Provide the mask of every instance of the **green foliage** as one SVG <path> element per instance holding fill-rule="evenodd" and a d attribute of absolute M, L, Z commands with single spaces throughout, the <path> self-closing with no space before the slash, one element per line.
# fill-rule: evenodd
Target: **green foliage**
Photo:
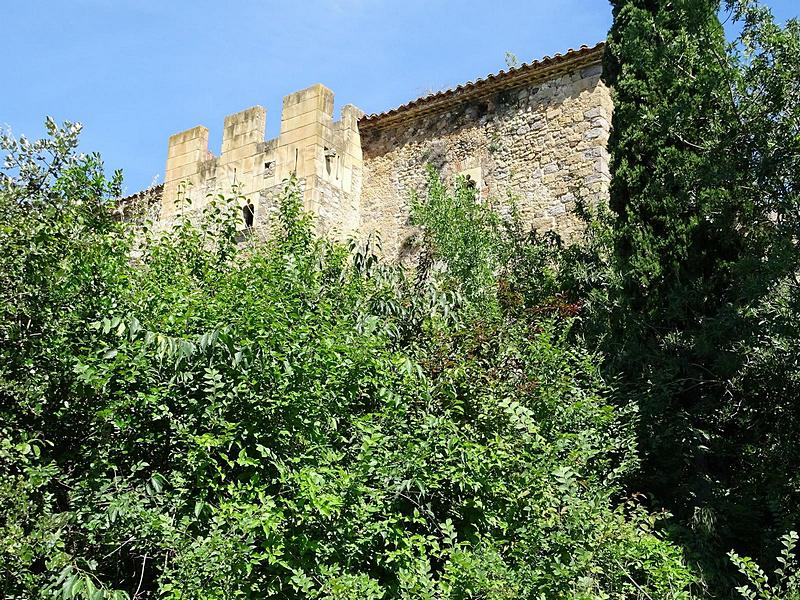
<path fill-rule="evenodd" d="M 775 571 L 775 580 L 771 585 L 763 570 L 751 558 L 738 556 L 735 552 L 730 552 L 729 557 L 747 581 L 746 585 L 737 587 L 737 591 L 747 600 L 797 600 L 800 596 L 800 571 L 798 571 L 797 559 L 794 553 L 799 537 L 794 530 L 783 536 L 781 540 L 783 547 L 777 561 L 780 565 Z"/>
<path fill-rule="evenodd" d="M 606 59 L 606 80 L 613 87 L 615 110 L 611 142 L 612 169 L 609 272 L 601 277 L 608 302 L 590 316 L 608 359 L 608 371 L 621 374 L 621 398 L 641 407 L 642 470 L 631 484 L 650 492 L 658 504 L 675 513 L 682 531 L 675 534 L 692 550 L 716 590 L 730 589 L 732 575 L 721 555 L 731 547 L 767 560 L 774 539 L 800 521 L 797 434 L 800 430 L 798 350 L 800 312 L 797 271 L 800 260 L 798 176 L 800 166 L 800 24 L 775 25 L 769 11 L 752 0 L 726 3 L 743 30 L 739 38 L 726 46 L 718 16 L 720 2 L 616 0 Z"/>
<path fill-rule="evenodd" d="M 564 248 L 556 236 L 536 236 L 515 217 L 505 222 L 481 204 L 463 178 L 450 187 L 431 172 L 427 193 L 414 199 L 412 217 L 423 233 L 419 265 L 411 273 L 383 262 L 374 240 L 346 248 L 317 236 L 293 181 L 289 181 L 266 243 L 238 233 L 239 198 L 211 197 L 200 219 L 181 217 L 169 231 L 118 219 L 119 173 L 107 180 L 98 156 L 76 154 L 78 126 L 47 121 L 48 138 L 35 142 L 2 135 L 5 166 L 0 178 L 0 594 L 5 598 L 301 598 L 336 599 L 681 598 L 738 593 L 746 598 L 797 598 L 796 533 L 779 536 L 800 521 L 798 362 L 800 354 L 800 212 L 800 24 L 778 27 L 764 8 L 748 0 L 727 3 L 743 33 L 726 46 L 715 0 L 615 0 L 605 76 L 615 92 L 611 212 L 597 214 L 582 245 Z"/>
<path fill-rule="evenodd" d="M 513 69 L 519 67 L 520 65 L 519 59 L 517 57 L 513 52 L 507 51 L 505 53 L 505 64 L 509 69 Z"/>
<path fill-rule="evenodd" d="M 414 197 L 412 201 L 412 220 L 415 224 L 424 225 L 424 235 L 423 246 L 427 254 L 422 266 L 435 270 L 447 270 L 446 281 L 458 282 L 461 290 L 469 300 L 485 305 L 492 304 L 494 270 L 499 262 L 498 249 L 499 221 L 496 215 L 482 207 L 475 199 L 475 194 L 464 178 L 459 178 L 452 193 L 445 189 L 445 185 L 431 167 L 428 182 L 429 189 L 426 198 Z M 436 261 L 436 257 L 446 257 L 446 261 Z M 419 275 L 424 276 L 429 274 L 423 269 Z"/>
<path fill-rule="evenodd" d="M 0 390 L 0 591 L 5 598 L 441 598 L 687 598 L 692 577 L 678 550 L 654 533 L 657 518 L 621 495 L 621 480 L 636 466 L 632 411 L 612 408 L 597 357 L 572 340 L 574 315 L 551 308 L 551 285 L 530 286 L 526 274 L 546 268 L 552 247 L 499 226 L 462 186 L 453 194 L 434 179 L 426 203 L 469 218 L 454 234 L 425 207 L 418 212 L 436 268 L 417 278 L 379 261 L 370 245 L 349 251 L 317 237 L 290 181 L 269 241 L 236 243 L 236 199 L 213 198 L 199 223 L 186 218 L 164 233 L 115 221 L 99 160 L 72 155 L 76 130 L 53 128 L 49 148 L 66 147 L 44 171 L 25 167 L 5 181 L 2 188 Z M 38 153 L 5 140 L 11 159 L 24 164 Z"/>

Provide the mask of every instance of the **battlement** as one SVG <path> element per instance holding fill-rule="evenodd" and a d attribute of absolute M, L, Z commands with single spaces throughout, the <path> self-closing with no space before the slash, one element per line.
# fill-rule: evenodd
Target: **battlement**
<path fill-rule="evenodd" d="M 284 97 L 279 137 L 266 141 L 266 110 L 258 105 L 225 117 L 221 153 L 216 157 L 208 148 L 208 129 L 201 125 L 169 137 L 160 219 L 165 222 L 173 219 L 178 209 L 176 202 L 180 190 L 191 202 L 192 210 L 202 209 L 208 196 L 221 193 L 228 195 L 235 191 L 243 196 L 242 203 L 254 206 L 254 222 L 268 212 L 276 194 L 282 191 L 283 182 L 294 174 L 301 182 L 306 209 L 321 215 L 323 229 L 337 231 L 343 234 L 351 233 L 357 226 L 357 201 L 362 157 L 357 121 L 364 113 L 351 105 L 343 107 L 340 121 L 334 121 L 334 93 L 320 83 Z"/>
<path fill-rule="evenodd" d="M 574 208 L 608 201 L 609 180 L 607 143 L 613 107 L 610 92 L 602 82 L 603 43 L 559 54 L 425 96 L 385 112 L 368 116 L 352 105 L 344 106 L 334 121 L 334 92 L 319 83 L 284 97 L 278 137 L 266 141 L 266 110 L 258 105 L 225 117 L 221 149 L 216 157 L 208 148 L 208 128 L 201 126 L 170 136 L 160 212 L 162 226 L 172 221 L 178 211 L 201 211 L 210 196 L 236 194 L 242 201 L 242 228 L 266 224 L 287 179 L 296 176 L 307 212 L 313 213 L 320 232 L 339 237 L 380 233 L 385 253 L 402 259 L 406 251 L 413 253 L 417 231 L 410 218 L 411 195 L 425 191 L 428 165 L 433 167 L 447 180 L 457 175 L 468 176 L 482 201 L 493 203 L 500 212 L 515 212 L 536 231 L 555 230 L 568 240 L 581 238 L 584 225 Z M 191 200 L 188 206 L 177 201 L 179 196 Z"/>

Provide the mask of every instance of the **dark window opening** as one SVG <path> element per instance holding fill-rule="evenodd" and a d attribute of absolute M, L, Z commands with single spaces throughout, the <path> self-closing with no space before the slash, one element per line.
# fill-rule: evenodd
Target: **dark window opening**
<path fill-rule="evenodd" d="M 480 102 L 477 106 L 477 114 L 478 118 L 482 117 L 488 114 L 489 110 L 489 106 L 488 102 Z"/>
<path fill-rule="evenodd" d="M 324 148 L 325 162 L 326 170 L 328 175 L 331 175 L 332 172 L 333 162 L 336 155 L 336 151 L 328 148 Z"/>
<path fill-rule="evenodd" d="M 254 207 L 252 203 L 248 203 L 242 207 L 243 218 L 246 228 L 252 228 L 254 220 Z"/>

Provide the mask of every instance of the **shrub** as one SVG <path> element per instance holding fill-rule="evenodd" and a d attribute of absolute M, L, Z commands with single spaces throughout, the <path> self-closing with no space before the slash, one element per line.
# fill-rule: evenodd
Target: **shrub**
<path fill-rule="evenodd" d="M 103 179 L 99 160 L 66 154 L 42 182 L 22 172 L 5 180 L 0 205 L 5 216 L 0 246 L 2 309 L 0 356 L 0 590 L 5 597 L 163 598 L 619 598 L 632 597 L 687 598 L 692 577 L 677 549 L 654 534 L 656 518 L 621 496 L 619 481 L 636 462 L 631 417 L 611 407 L 596 357 L 571 339 L 572 316 L 545 311 L 474 307 L 497 295 L 497 275 L 468 259 L 418 280 L 378 260 L 368 247 L 354 253 L 316 236 L 290 181 L 269 241 L 236 246 L 235 203 L 215 199 L 199 224 L 185 219 L 168 232 L 143 231 L 113 218 L 112 186 Z M 454 218 L 473 210 L 474 199 L 462 189 L 454 195 L 435 181 L 426 202 L 451 205 Z M 454 264 L 449 248 L 465 249 L 462 239 L 444 243 L 435 225 L 422 218 L 441 264 Z M 75 131 L 53 128 L 52 145 L 74 147 Z M 28 149 L 7 143 L 11 156 L 26 161 Z M 475 216 L 476 232 L 493 219 Z"/>

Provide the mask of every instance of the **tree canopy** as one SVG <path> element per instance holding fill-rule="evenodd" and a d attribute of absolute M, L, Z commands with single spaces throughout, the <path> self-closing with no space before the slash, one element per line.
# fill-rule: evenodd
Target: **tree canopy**
<path fill-rule="evenodd" d="M 800 598 L 797 548 L 800 519 L 800 292 L 800 23 L 775 24 L 768 9 L 751 0 L 731 0 L 724 6 L 741 29 L 736 41 L 726 42 L 717 0 L 614 0 L 604 76 L 614 95 L 610 207 L 588 211 L 585 240 L 568 248 L 554 235 L 541 235 L 483 205 L 465 180 L 447 181 L 431 166 L 426 192 L 410 199 L 413 222 L 421 231 L 418 265 L 410 270 L 383 260 L 378 239 L 340 244 L 317 234 L 313 217 L 304 212 L 297 182 L 289 180 L 265 239 L 239 228 L 241 197 L 211 197 L 201 218 L 181 217 L 167 230 L 119 211 L 121 172 L 108 176 L 99 156 L 77 153 L 80 126 L 46 120 L 48 136 L 38 142 L 2 134 L 4 166 L 0 175 L 0 596 L 11 599 L 275 598 L 328 600 L 574 598 L 579 599 Z"/>

